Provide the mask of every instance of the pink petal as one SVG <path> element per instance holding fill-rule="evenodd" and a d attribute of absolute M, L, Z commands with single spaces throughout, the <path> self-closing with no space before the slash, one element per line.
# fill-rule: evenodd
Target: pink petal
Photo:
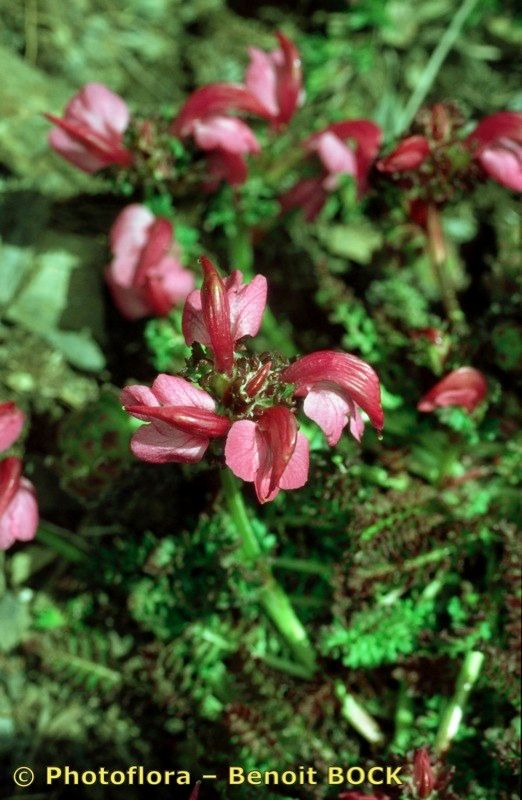
<path fill-rule="evenodd" d="M 466 140 L 469 146 L 477 150 L 478 154 L 484 148 L 494 144 L 500 139 L 507 138 L 519 143 L 522 141 L 522 112 L 503 111 L 490 115 L 482 119 Z"/>
<path fill-rule="evenodd" d="M 270 55 L 256 48 L 249 48 L 250 61 L 246 71 L 245 82 L 248 89 L 259 101 L 266 109 L 268 115 L 272 117 L 276 117 L 279 111 L 276 94 L 276 74 L 274 62 Z"/>
<path fill-rule="evenodd" d="M 225 150 L 217 149 L 208 152 L 207 161 L 207 173 L 205 179 L 204 187 L 206 191 L 215 191 L 218 187 L 222 180 L 232 186 L 238 186 L 244 183 L 248 174 L 248 168 L 243 154 L 233 153 Z"/>
<path fill-rule="evenodd" d="M 484 149 L 478 157 L 480 164 L 489 177 L 506 187 L 518 192 L 522 191 L 522 146 L 510 141 L 499 140 L 496 145 L 492 145 Z"/>
<path fill-rule="evenodd" d="M 351 173 L 356 175 L 360 195 L 365 193 L 367 186 L 367 177 L 372 164 L 378 153 L 382 139 L 382 130 L 370 120 L 362 119 L 354 120 L 347 120 L 330 125 L 322 132 L 312 137 L 308 142 L 312 145 L 315 138 L 328 132 L 334 135 L 342 141 L 352 139 L 355 143 L 356 173 Z"/>
<path fill-rule="evenodd" d="M 194 436 L 177 430 L 163 423 L 154 422 L 138 429 L 131 439 L 131 451 L 138 458 L 149 463 L 194 463 L 200 461 L 208 447 L 209 439 Z"/>
<path fill-rule="evenodd" d="M 317 384 L 324 381 L 334 384 L 359 407 L 367 413 L 373 426 L 378 430 L 382 430 L 384 418 L 380 397 L 380 385 L 378 376 L 369 364 L 353 355 L 326 350 L 316 352 L 298 359 L 280 374 L 283 380 L 296 384 L 296 396 L 304 396 Z"/>
<path fill-rule="evenodd" d="M 0 453 L 7 449 L 18 439 L 23 427 L 25 419 L 24 413 L 12 402 L 7 402 L 0 405 Z"/>
<path fill-rule="evenodd" d="M 277 36 L 281 49 L 272 53 L 272 58 L 276 65 L 277 87 L 277 103 L 279 107 L 279 111 L 276 122 L 287 124 L 291 119 L 302 97 L 302 75 L 300 54 L 292 41 L 279 31 Z"/>
<path fill-rule="evenodd" d="M 309 443 L 307 437 L 298 432 L 296 446 L 294 452 L 279 482 L 279 488 L 285 490 L 298 489 L 305 485 L 308 479 L 309 467 Z"/>
<path fill-rule="evenodd" d="M 195 386 L 183 378 L 162 373 L 157 376 L 152 386 L 152 392 L 161 404 L 175 406 L 192 406 L 213 411 L 215 410 L 215 403 L 211 396 L 203 390 Z"/>
<path fill-rule="evenodd" d="M 170 299 L 172 306 L 179 305 L 184 301 L 194 288 L 195 281 L 194 274 L 189 270 L 185 269 L 177 259 L 167 256 L 158 263 L 152 273 L 155 278 L 160 280 L 165 292 Z"/>
<path fill-rule="evenodd" d="M 427 140 L 424 136 L 416 135 L 403 139 L 389 155 L 377 162 L 378 169 L 383 172 L 399 172 L 417 169 L 426 159 L 430 153 L 430 147 Z"/>
<path fill-rule="evenodd" d="M 110 230 L 110 244 L 112 252 L 116 258 L 134 262 L 138 260 L 142 250 L 147 242 L 149 230 L 155 218 L 151 211 L 146 206 L 139 204 L 132 204 L 125 207 L 117 217 Z M 130 271 L 129 269 L 115 275 L 123 282 Z"/>
<path fill-rule="evenodd" d="M 194 290 L 188 296 L 184 304 L 182 323 L 182 329 L 185 340 L 188 346 L 192 345 L 195 341 L 205 346 L 210 346 L 210 339 L 203 317 L 201 297 L 201 290 Z"/>
<path fill-rule="evenodd" d="M 6 509 L 0 516 L 0 549 L 5 550 L 12 546 L 16 541 L 29 541 L 35 537 L 39 519 L 36 495 L 33 485 L 26 478 L 21 478 L 18 490 Z"/>
<path fill-rule="evenodd" d="M 335 384 L 326 381 L 322 381 L 314 385 L 305 398 L 303 406 L 304 413 L 321 428 L 330 446 L 336 445 L 340 438 L 343 430 L 350 420 L 350 416 L 353 405 L 342 390 L 338 389 Z"/>
<path fill-rule="evenodd" d="M 437 408 L 451 406 L 461 406 L 471 413 L 487 395 L 487 381 L 481 372 L 471 367 L 461 367 L 445 376 L 422 397 L 417 406 L 418 410 L 424 412 L 431 412 Z"/>
<path fill-rule="evenodd" d="M 327 196 L 323 182 L 323 177 L 314 177 L 300 180 L 295 185 L 280 196 L 279 200 L 283 213 L 294 208 L 302 208 L 304 214 L 307 221 L 313 221 L 321 210 L 325 202 Z"/>
<path fill-rule="evenodd" d="M 271 501 L 278 493 L 280 480 L 291 459 L 296 447 L 298 431 L 295 416 L 287 407 L 275 406 L 266 409 L 256 423 L 260 452 L 260 465 L 255 478 L 255 488 L 258 500 L 262 503 Z"/>
<path fill-rule="evenodd" d="M 136 320 L 152 314 L 150 306 L 144 299 L 142 291 L 133 286 L 128 287 L 124 286 L 113 280 L 110 274 L 106 272 L 106 280 L 114 303 L 119 312 L 126 318 L 130 320 Z"/>
<path fill-rule="evenodd" d="M 242 273 L 236 269 L 226 281 L 227 293 L 230 311 L 232 337 L 236 341 L 245 336 L 254 336 L 258 334 L 267 300 L 267 279 L 261 275 L 256 275 L 249 284 L 242 284 Z"/>
<path fill-rule="evenodd" d="M 148 386 L 140 385 L 130 385 L 123 389 L 120 395 L 120 401 L 122 405 L 144 405 L 156 407 L 160 405 L 159 401 L 154 393 Z"/>
<path fill-rule="evenodd" d="M 191 94 L 171 126 L 171 130 L 174 135 L 183 137 L 191 134 L 194 129 L 194 123 L 207 117 L 225 113 L 231 111 L 241 111 L 256 114 L 263 117 L 267 116 L 266 110 L 262 103 L 243 85 L 229 83 L 216 83 L 202 87 Z"/>
<path fill-rule="evenodd" d="M 359 442 L 361 441 L 364 430 L 365 424 L 359 411 L 359 410 L 355 404 L 352 404 L 353 407 L 350 413 L 350 432 L 355 439 Z"/>
<path fill-rule="evenodd" d="M 85 172 L 92 173 L 113 163 L 128 167 L 133 159 L 132 153 L 123 147 L 122 135 L 129 123 L 129 111 L 124 101 L 101 84 L 86 84 L 69 102 L 62 118 L 46 115 L 57 127 L 49 136 L 49 143 L 58 153 Z"/>
<path fill-rule="evenodd" d="M 255 135 L 247 124 L 238 118 L 221 116 L 208 116 L 201 120 L 196 121 L 194 128 L 194 138 L 198 146 L 205 150 L 213 150 L 218 149 L 237 154 L 258 153 L 260 148 Z"/>
<path fill-rule="evenodd" d="M 261 452 L 261 444 L 256 433 L 256 424 L 249 420 L 240 420 L 233 424 L 228 434 L 225 447 L 225 460 L 227 465 L 236 476 L 247 482 L 253 482 L 260 465 Z"/>
<path fill-rule="evenodd" d="M 66 108 L 65 115 L 85 124 L 101 134 L 122 134 L 128 126 L 130 115 L 126 104 L 121 97 L 111 91 L 101 83 L 87 83 L 78 94 L 73 97 Z"/>
<path fill-rule="evenodd" d="M 331 174 L 336 175 L 341 174 L 356 175 L 356 159 L 353 150 L 348 147 L 334 134 L 328 131 L 313 138 L 309 145 L 309 149 L 316 152 L 323 164 L 326 170 Z"/>
<path fill-rule="evenodd" d="M 106 160 L 88 152 L 82 144 L 74 139 L 65 132 L 59 128 L 55 128 L 49 132 L 48 141 L 51 148 L 65 159 L 81 170 L 90 174 L 102 169 L 107 166 Z"/>

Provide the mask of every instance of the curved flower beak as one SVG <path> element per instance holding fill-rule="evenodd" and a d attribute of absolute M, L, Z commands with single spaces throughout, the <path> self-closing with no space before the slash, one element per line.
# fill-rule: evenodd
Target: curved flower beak
<path fill-rule="evenodd" d="M 126 412 L 141 419 L 154 419 L 164 422 L 181 431 L 197 436 L 213 438 L 225 435 L 230 428 L 231 424 L 230 420 L 209 410 L 192 406 L 164 406 L 152 407 L 140 404 L 123 406 Z"/>

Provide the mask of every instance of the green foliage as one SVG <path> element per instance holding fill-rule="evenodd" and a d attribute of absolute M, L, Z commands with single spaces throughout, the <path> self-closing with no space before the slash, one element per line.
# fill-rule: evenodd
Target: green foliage
<path fill-rule="evenodd" d="M 334 622 L 331 630 L 323 637 L 322 649 L 324 653 L 340 659 L 344 666 L 355 668 L 374 668 L 384 664 L 393 663 L 402 657 L 410 655 L 418 649 L 419 636 L 425 631 L 434 629 L 435 621 L 435 604 L 433 599 L 418 599 L 408 598 L 401 600 L 393 596 L 383 597 L 379 606 L 361 611 L 351 617 L 348 628 L 339 621 Z"/>

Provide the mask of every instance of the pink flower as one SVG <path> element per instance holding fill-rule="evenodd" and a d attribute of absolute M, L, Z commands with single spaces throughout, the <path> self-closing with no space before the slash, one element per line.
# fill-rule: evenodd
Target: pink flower
<path fill-rule="evenodd" d="M 418 410 L 424 412 L 431 412 L 438 408 L 450 406 L 459 406 L 471 413 L 485 397 L 487 392 L 487 383 L 483 374 L 474 368 L 465 366 L 457 369 L 447 375 L 436 384 L 422 397 L 417 406 Z"/>
<path fill-rule="evenodd" d="M 481 120 L 475 129 L 468 137 L 466 141 L 474 156 L 488 176 L 499 183 L 515 191 L 522 191 L 522 113 L 505 111 L 493 114 Z"/>
<path fill-rule="evenodd" d="M 194 277 L 190 271 L 184 269 L 173 251 L 172 226 L 167 219 L 154 217 L 151 211 L 143 205 L 133 204 L 126 207 L 118 216 L 110 232 L 110 241 L 113 258 L 106 271 L 106 278 L 115 303 L 121 313 L 128 319 L 137 319 L 144 316 L 163 316 L 168 314 L 173 306 L 180 304 L 194 287 Z"/>
<path fill-rule="evenodd" d="M 291 40 L 284 36 L 281 32 L 276 32 L 280 48 L 268 53 L 253 47 L 249 49 L 250 61 L 247 69 L 245 82 L 247 88 L 253 96 L 257 98 L 266 110 L 266 116 L 277 126 L 288 123 L 295 113 L 302 95 L 302 73 L 299 52 Z"/>
<path fill-rule="evenodd" d="M 18 438 L 24 425 L 25 417 L 24 413 L 12 402 L 0 403 L 0 452 L 7 450 Z"/>
<path fill-rule="evenodd" d="M 246 169 L 245 154 L 259 152 L 260 148 L 254 133 L 244 121 L 227 113 L 234 111 L 255 114 L 266 117 L 267 111 L 261 102 L 250 93 L 246 87 L 236 84 L 216 83 L 197 89 L 188 99 L 171 126 L 171 132 L 182 139 L 192 136 L 198 147 L 210 154 L 209 177 L 208 185 L 210 189 L 223 179 L 233 185 L 241 184 L 246 179 Z"/>
<path fill-rule="evenodd" d="M 259 329 L 266 303 L 267 291 L 267 284 L 265 276 L 258 275 L 248 284 L 243 284 L 241 272 L 236 270 L 223 281 L 210 260 L 204 257 L 200 260 L 204 270 L 204 282 L 201 290 L 194 290 L 187 298 L 183 313 L 182 329 L 187 345 L 197 342 L 212 349 L 216 367 L 220 372 L 230 373 L 234 357 L 234 344 L 244 336 L 255 336 Z"/>
<path fill-rule="evenodd" d="M 426 748 L 420 748 L 415 751 L 413 762 L 413 777 L 417 795 L 420 800 L 424 800 L 430 797 L 435 787 L 435 779 L 428 752 Z"/>
<path fill-rule="evenodd" d="M 282 489 L 296 489 L 301 487 L 307 482 L 309 466 L 309 444 L 305 436 L 298 432 L 295 416 L 288 408 L 276 406 L 265 410 L 256 422 L 246 419 L 235 422 L 230 429 L 226 440 L 225 453 L 226 464 L 236 476 L 247 482 L 254 482 L 256 494 L 260 503 L 272 501 Z"/>
<path fill-rule="evenodd" d="M 153 463 L 166 463 L 170 462 L 193 463 L 200 461 L 208 446 L 211 438 L 223 436 L 228 432 L 231 423 L 228 419 L 215 413 L 215 403 L 211 396 L 182 378 L 165 374 L 159 374 L 150 388 L 139 385 L 126 387 L 121 394 L 121 401 L 126 411 L 137 418 L 149 423 L 139 428 L 132 438 L 131 447 L 133 454 L 141 460 Z"/>
<path fill-rule="evenodd" d="M 414 135 L 401 140 L 391 153 L 384 158 L 379 160 L 376 165 L 381 172 L 400 172 L 414 170 L 418 168 L 426 159 L 430 154 L 430 146 L 428 141 L 424 136 L 418 135 Z"/>
<path fill-rule="evenodd" d="M 284 211 L 297 207 L 302 207 L 307 219 L 311 220 L 315 218 L 324 204 L 329 193 L 337 188 L 340 175 L 352 175 L 357 182 L 359 197 L 367 191 L 368 174 L 379 150 L 382 138 L 381 129 L 370 120 L 360 119 L 334 123 L 310 138 L 305 144 L 306 151 L 317 154 L 323 169 L 322 176 L 304 179 L 300 181 L 279 199 Z"/>
<path fill-rule="evenodd" d="M 329 445 L 334 446 L 339 440 L 345 426 L 349 424 L 351 433 L 359 442 L 364 429 L 364 423 L 360 414 L 360 408 L 367 413 L 372 425 L 379 431 L 383 428 L 384 418 L 380 396 L 380 385 L 378 377 L 374 370 L 365 362 L 353 355 L 331 351 L 318 351 L 298 359 L 281 373 L 281 378 L 286 382 L 295 384 L 295 393 L 296 397 L 305 396 L 303 410 L 308 417 L 317 423 L 325 435 Z"/>
<path fill-rule="evenodd" d="M 44 115 L 57 127 L 50 132 L 49 139 L 50 146 L 61 156 L 85 172 L 92 173 L 112 165 L 127 167 L 133 162 L 133 155 L 123 144 L 123 135 L 128 126 L 130 117 L 128 108 L 124 101 L 101 83 L 88 83 L 68 102 L 63 119 L 51 114 Z"/>
<path fill-rule="evenodd" d="M 34 487 L 28 480 L 21 475 L 22 464 L 20 458 L 10 457 L 0 461 L 0 550 L 6 550 L 17 541 L 29 541 L 35 537 L 38 524 L 38 509 Z"/>

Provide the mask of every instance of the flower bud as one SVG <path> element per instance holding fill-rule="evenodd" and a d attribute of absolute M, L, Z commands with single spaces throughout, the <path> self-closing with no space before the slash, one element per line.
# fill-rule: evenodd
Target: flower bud
<path fill-rule="evenodd" d="M 248 397 L 254 397 L 261 389 L 264 385 L 271 368 L 271 362 L 269 361 L 260 368 L 250 380 L 245 387 L 245 392 Z"/>
<path fill-rule="evenodd" d="M 423 800 L 430 797 L 434 789 L 435 783 L 435 779 L 428 752 L 426 748 L 421 748 L 415 751 L 413 762 L 413 775 L 415 788 L 417 793 L 417 797 Z"/>
<path fill-rule="evenodd" d="M 220 372 L 231 374 L 234 358 L 234 343 L 231 331 L 231 325 L 230 310 L 225 285 L 211 261 L 207 257 L 202 257 L 201 262 L 204 272 L 204 279 L 201 291 L 201 299 L 203 315 L 210 339 L 216 367 Z"/>

